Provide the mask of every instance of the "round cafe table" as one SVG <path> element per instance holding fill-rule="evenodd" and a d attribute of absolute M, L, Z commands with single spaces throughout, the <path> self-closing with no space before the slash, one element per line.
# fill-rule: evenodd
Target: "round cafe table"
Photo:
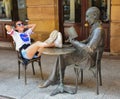
<path fill-rule="evenodd" d="M 60 79 L 60 83 L 56 89 L 51 93 L 51 96 L 55 95 L 59 93 L 65 93 L 63 92 L 67 93 L 74 94 L 75 92 L 69 88 L 65 86 L 64 86 L 62 74 L 61 67 L 63 65 L 65 65 L 64 62 L 63 56 L 69 54 L 73 53 L 75 50 L 75 49 L 76 48 L 72 47 L 68 46 L 70 47 L 66 46 L 68 47 L 64 46 L 61 48 L 45 48 L 43 52 L 43 54 L 48 55 L 56 55 L 57 56 L 56 59 L 57 57 L 56 61 L 56 65 L 59 66 L 59 73 Z"/>

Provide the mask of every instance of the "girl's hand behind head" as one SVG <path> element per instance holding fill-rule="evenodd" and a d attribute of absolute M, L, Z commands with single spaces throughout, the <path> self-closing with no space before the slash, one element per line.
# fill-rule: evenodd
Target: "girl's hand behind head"
<path fill-rule="evenodd" d="M 5 25 L 5 27 L 8 33 L 9 32 L 12 30 L 12 26 L 8 25 Z"/>

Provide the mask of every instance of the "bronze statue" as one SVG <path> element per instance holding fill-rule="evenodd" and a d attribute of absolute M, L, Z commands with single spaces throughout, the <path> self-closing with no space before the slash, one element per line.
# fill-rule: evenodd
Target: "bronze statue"
<path fill-rule="evenodd" d="M 89 36 L 86 40 L 80 41 L 74 40 L 76 39 L 69 38 L 70 43 L 77 49 L 76 52 L 71 55 L 72 56 L 69 62 L 70 55 L 69 57 L 65 56 L 65 66 L 62 66 L 62 74 L 63 76 L 61 77 L 64 77 L 64 74 L 66 66 L 71 65 L 69 64 L 73 64 L 80 65 L 78 64 L 82 61 L 80 60 L 86 60 L 86 57 L 91 56 L 90 65 L 90 69 L 95 67 L 94 64 L 95 64 L 96 54 L 96 49 L 99 49 L 101 54 L 102 52 L 103 54 L 104 48 L 104 44 L 105 46 L 104 41 L 105 35 L 104 31 L 102 27 L 102 24 L 99 18 L 100 16 L 100 10 L 96 7 L 90 7 L 86 12 L 86 20 L 90 26 L 91 27 L 90 31 Z M 48 87 L 48 86 L 59 82 L 58 66 L 54 66 L 53 69 L 52 73 L 51 74 L 47 80 L 44 84 L 39 86 L 41 88 L 43 88 Z M 101 58 L 101 57 L 102 56 L 98 57 Z"/>

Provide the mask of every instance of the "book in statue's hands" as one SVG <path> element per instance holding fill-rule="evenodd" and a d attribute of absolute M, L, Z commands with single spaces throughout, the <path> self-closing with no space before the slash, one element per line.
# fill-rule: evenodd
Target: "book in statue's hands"
<path fill-rule="evenodd" d="M 73 26 L 69 28 L 67 28 L 65 29 L 65 33 L 69 38 L 73 39 L 78 37 L 78 35 L 74 27 Z"/>

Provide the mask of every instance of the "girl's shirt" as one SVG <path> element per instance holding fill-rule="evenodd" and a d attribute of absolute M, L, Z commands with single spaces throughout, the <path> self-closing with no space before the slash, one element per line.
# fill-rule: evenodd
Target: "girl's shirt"
<path fill-rule="evenodd" d="M 21 47 L 25 44 L 31 44 L 31 41 L 30 36 L 33 32 L 32 33 L 32 29 L 29 29 L 22 33 L 16 32 L 16 31 L 12 29 L 11 32 L 7 32 L 7 34 L 11 35 L 16 45 L 16 50 L 19 51 L 20 47 Z"/>

